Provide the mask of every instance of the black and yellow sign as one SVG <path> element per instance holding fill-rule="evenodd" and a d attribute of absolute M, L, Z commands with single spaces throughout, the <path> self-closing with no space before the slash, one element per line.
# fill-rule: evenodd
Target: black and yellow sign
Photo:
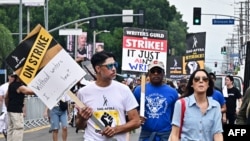
<path fill-rule="evenodd" d="M 22 70 L 19 77 L 25 82 L 28 83 L 34 78 L 36 73 L 38 70 L 44 56 L 53 37 L 44 29 L 42 27 L 37 37 L 35 42 L 32 47 L 26 60 Z"/>
<path fill-rule="evenodd" d="M 41 69 L 62 49 L 61 45 L 57 43 L 49 33 L 49 32 L 44 29 L 41 25 L 37 25 L 27 36 L 18 46 L 6 59 L 7 64 L 11 67 L 24 83 L 27 84 L 31 82 L 31 81 L 39 71 Z"/>

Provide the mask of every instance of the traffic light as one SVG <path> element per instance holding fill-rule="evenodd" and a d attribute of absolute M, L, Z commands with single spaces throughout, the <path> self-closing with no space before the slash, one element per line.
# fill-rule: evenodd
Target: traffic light
<path fill-rule="evenodd" d="M 222 46 L 224 47 L 221 47 L 221 54 L 226 54 L 227 53 L 226 48 L 226 46 Z"/>
<path fill-rule="evenodd" d="M 217 67 L 217 62 L 214 62 L 214 67 Z"/>
<path fill-rule="evenodd" d="M 201 25 L 201 8 L 195 7 L 193 9 L 193 25 Z"/>

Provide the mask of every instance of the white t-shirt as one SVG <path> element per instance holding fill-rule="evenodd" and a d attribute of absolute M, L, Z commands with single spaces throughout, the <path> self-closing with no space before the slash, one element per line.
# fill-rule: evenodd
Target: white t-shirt
<path fill-rule="evenodd" d="M 4 96 L 5 98 L 5 95 L 7 92 L 9 84 L 9 82 L 7 82 L 3 84 L 0 86 L 0 96 Z M 2 112 L 7 112 L 7 109 L 5 104 L 5 100 L 3 98 L 3 103 L 0 107 L 2 106 Z M 0 108 L 0 110 L 1 110 L 1 109 Z"/>
<path fill-rule="evenodd" d="M 77 93 L 78 98 L 87 106 L 91 107 L 93 110 L 93 114 L 104 126 L 109 125 L 112 127 L 114 127 L 118 125 L 122 125 L 126 123 L 125 117 L 125 113 L 137 107 L 139 105 L 138 104 L 133 94 L 129 88 L 125 85 L 116 81 L 113 80 L 111 84 L 109 86 L 105 87 L 100 87 L 93 83 L 81 88 Z M 86 129 L 85 130 L 84 139 L 87 141 L 106 141 L 110 140 L 107 137 L 103 136 L 99 133 L 95 132 L 101 129 L 91 120 L 88 120 Z M 119 141 L 126 141 L 126 133 L 122 133 L 124 134 L 118 134 L 113 137 Z"/>

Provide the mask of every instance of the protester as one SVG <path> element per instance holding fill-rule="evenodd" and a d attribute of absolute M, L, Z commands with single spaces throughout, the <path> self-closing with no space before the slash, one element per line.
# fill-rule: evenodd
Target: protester
<path fill-rule="evenodd" d="M 222 92 L 221 94 L 221 90 L 220 92 L 219 89 L 215 87 L 215 85 L 214 86 L 214 90 L 212 95 L 213 99 L 217 101 L 221 106 L 221 112 L 224 113 L 226 112 L 226 102 L 225 97 L 224 99 Z M 209 74 L 211 80 L 213 80 L 214 84 L 215 84 L 216 78 L 215 74 L 211 72 Z M 222 120 L 225 121 L 225 119 Z"/>
<path fill-rule="evenodd" d="M 132 92 L 134 88 L 134 82 L 133 78 L 127 78 L 126 83 L 126 84 L 130 89 Z"/>
<path fill-rule="evenodd" d="M 187 88 L 183 95 L 179 98 L 184 99 L 185 104 L 178 100 L 175 105 L 172 123 L 172 130 L 170 138 L 170 141 L 174 141 L 185 140 L 189 141 L 193 140 L 210 141 L 223 141 L 223 137 L 222 133 L 223 131 L 221 119 L 221 109 L 219 103 L 210 96 L 213 94 L 214 85 L 213 81 L 209 78 L 209 74 L 205 70 L 199 69 L 192 73 L 189 79 L 187 84 Z M 185 108 L 182 108 L 182 104 L 184 104 Z M 184 110 L 186 111 L 181 111 Z M 182 115 L 183 112 L 183 117 Z"/>
<path fill-rule="evenodd" d="M 17 75 L 13 75 L 14 79 L 12 83 L 10 83 L 8 89 L 5 99 L 5 103 L 7 108 L 8 120 L 7 139 L 7 141 L 23 141 L 24 125 L 24 116 L 23 112 L 24 102 L 25 95 L 33 95 L 34 93 L 31 89 L 25 86 Z"/>
<path fill-rule="evenodd" d="M 67 135 L 68 117 L 68 106 L 65 105 L 68 105 L 70 101 L 70 97 L 66 94 L 67 95 L 64 95 L 58 103 L 50 110 L 47 108 L 45 109 L 44 116 L 47 117 L 49 116 L 47 115 L 49 112 L 50 126 L 51 124 L 50 131 L 51 133 L 52 131 L 52 135 L 53 141 L 58 141 L 58 134 L 61 124 L 62 132 L 62 139 L 63 141 L 67 141 Z M 62 107 L 63 103 L 64 105 L 64 110 Z M 61 107 L 60 105 L 61 103 Z"/>
<path fill-rule="evenodd" d="M 210 72 L 209 74 L 210 78 L 214 81 L 214 88 L 222 93 L 222 90 L 219 88 L 215 86 L 216 79 L 216 75 L 214 73 Z"/>
<path fill-rule="evenodd" d="M 141 122 L 140 121 L 139 115 L 137 110 L 138 104 L 131 91 L 128 86 L 114 80 L 116 76 L 116 71 L 117 63 L 115 62 L 115 58 L 113 54 L 105 51 L 101 51 L 103 52 L 98 52 L 91 57 L 91 62 L 96 73 L 96 81 L 80 89 L 77 93 L 77 95 L 82 102 L 87 106 L 77 112 L 82 116 L 81 122 L 85 127 L 84 139 L 101 141 L 105 141 L 111 138 L 115 138 L 119 141 L 126 141 L 126 133 L 130 131 L 139 127 Z M 102 131 L 93 121 L 88 119 L 92 116 L 99 120 L 105 127 Z M 127 112 L 129 122 L 126 122 L 125 116 Z"/>
<path fill-rule="evenodd" d="M 139 77 L 136 78 L 136 82 L 135 86 L 140 86 L 141 84 L 141 78 Z"/>
<path fill-rule="evenodd" d="M 155 141 L 167 141 L 168 138 L 171 131 L 171 127 L 172 115 L 174 107 L 174 104 L 178 98 L 178 95 L 177 90 L 165 84 L 163 80 L 165 75 L 165 68 L 163 62 L 161 61 L 154 60 L 149 64 L 148 69 L 149 82 L 145 84 L 145 117 L 141 117 L 142 123 L 141 128 L 141 132 L 139 138 L 140 141 L 146 141 L 150 140 Z M 141 86 L 139 86 L 134 90 L 134 94 L 138 102 L 139 103 L 140 103 L 141 91 Z"/>
<path fill-rule="evenodd" d="M 187 79 L 184 78 L 179 81 L 179 85 L 177 90 L 180 96 L 181 95 L 182 95 L 186 88 L 187 83 Z"/>
<path fill-rule="evenodd" d="M 6 94 L 10 83 L 14 81 L 14 76 L 15 75 L 11 74 L 9 75 L 8 76 L 8 82 L 5 83 L 0 86 L 0 100 L 1 110 L 0 108 L 1 112 L 7 112 L 7 109 L 4 101 L 5 95 Z"/>
<path fill-rule="evenodd" d="M 77 134 L 79 130 L 82 130 L 80 129 L 76 126 L 77 111 L 78 113 L 75 102 L 73 101 L 71 101 L 72 111 L 71 110 L 72 117 L 69 123 L 69 125 L 73 126 L 71 127 L 76 127 L 76 132 Z M 77 84 L 73 87 L 71 89 L 72 92 L 76 95 L 77 92 L 80 88 L 85 86 L 84 83 L 83 85 L 81 81 L 77 82 Z"/>
<path fill-rule="evenodd" d="M 236 124 L 239 125 L 250 125 L 250 87 L 248 87 L 244 95 L 241 107 L 240 108 L 239 112 L 236 118 Z"/>
<path fill-rule="evenodd" d="M 224 98 L 222 93 L 219 91 L 215 89 L 214 90 L 214 91 L 212 95 L 212 98 L 217 101 L 220 105 L 221 107 L 221 111 L 222 115 L 226 113 L 227 109 L 226 106 L 226 102 L 225 98 Z M 226 116 L 222 116 L 222 121 L 224 125 L 226 122 Z"/>
<path fill-rule="evenodd" d="M 8 123 L 7 118 L 7 109 L 5 103 L 5 96 L 7 92 L 10 82 L 11 84 L 14 80 L 14 76 L 15 75 L 11 74 L 9 75 L 8 76 L 8 82 L 5 83 L 0 86 L 0 97 L 1 117 L 4 120 L 0 121 L 2 122 L 0 129 L 1 129 L 0 132 L 1 134 L 2 132 L 6 140 L 7 136 L 7 127 Z"/>
<path fill-rule="evenodd" d="M 242 97 L 240 91 L 233 85 L 234 81 L 234 80 L 233 76 L 229 75 L 227 75 L 225 79 L 226 88 L 223 92 L 223 94 L 226 100 L 226 105 L 227 109 L 226 114 L 227 123 L 232 125 L 235 124 L 236 117 L 242 102 Z M 237 112 L 236 110 L 237 108 Z M 223 116 L 225 116 L 224 114 Z"/>
<path fill-rule="evenodd" d="M 173 80 L 166 80 L 166 84 L 175 89 L 176 89 L 176 85 L 175 87 Z"/>

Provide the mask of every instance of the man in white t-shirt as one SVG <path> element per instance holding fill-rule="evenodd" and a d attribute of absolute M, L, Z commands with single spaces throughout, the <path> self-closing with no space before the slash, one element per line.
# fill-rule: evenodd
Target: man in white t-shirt
<path fill-rule="evenodd" d="M 126 133 L 134 129 L 139 128 L 141 124 L 138 112 L 137 110 L 138 104 L 134 96 L 129 88 L 125 85 L 121 83 L 114 80 L 116 73 L 117 62 L 115 62 L 115 58 L 113 54 L 108 52 L 102 51 L 103 52 L 98 52 L 91 57 L 91 62 L 96 73 L 96 81 L 93 82 L 86 86 L 81 88 L 77 93 L 78 98 L 86 105 L 86 108 L 82 109 L 78 112 L 81 116 L 82 125 L 85 125 L 85 130 L 84 137 L 85 141 L 91 141 L 96 140 L 101 141 L 105 141 L 111 138 L 115 138 L 118 141 L 126 141 Z M 104 129 L 99 128 L 96 123 L 89 119 L 91 116 L 95 117 L 103 126 L 104 124 Z M 125 116 L 126 112 L 129 120 L 126 122 Z"/>

